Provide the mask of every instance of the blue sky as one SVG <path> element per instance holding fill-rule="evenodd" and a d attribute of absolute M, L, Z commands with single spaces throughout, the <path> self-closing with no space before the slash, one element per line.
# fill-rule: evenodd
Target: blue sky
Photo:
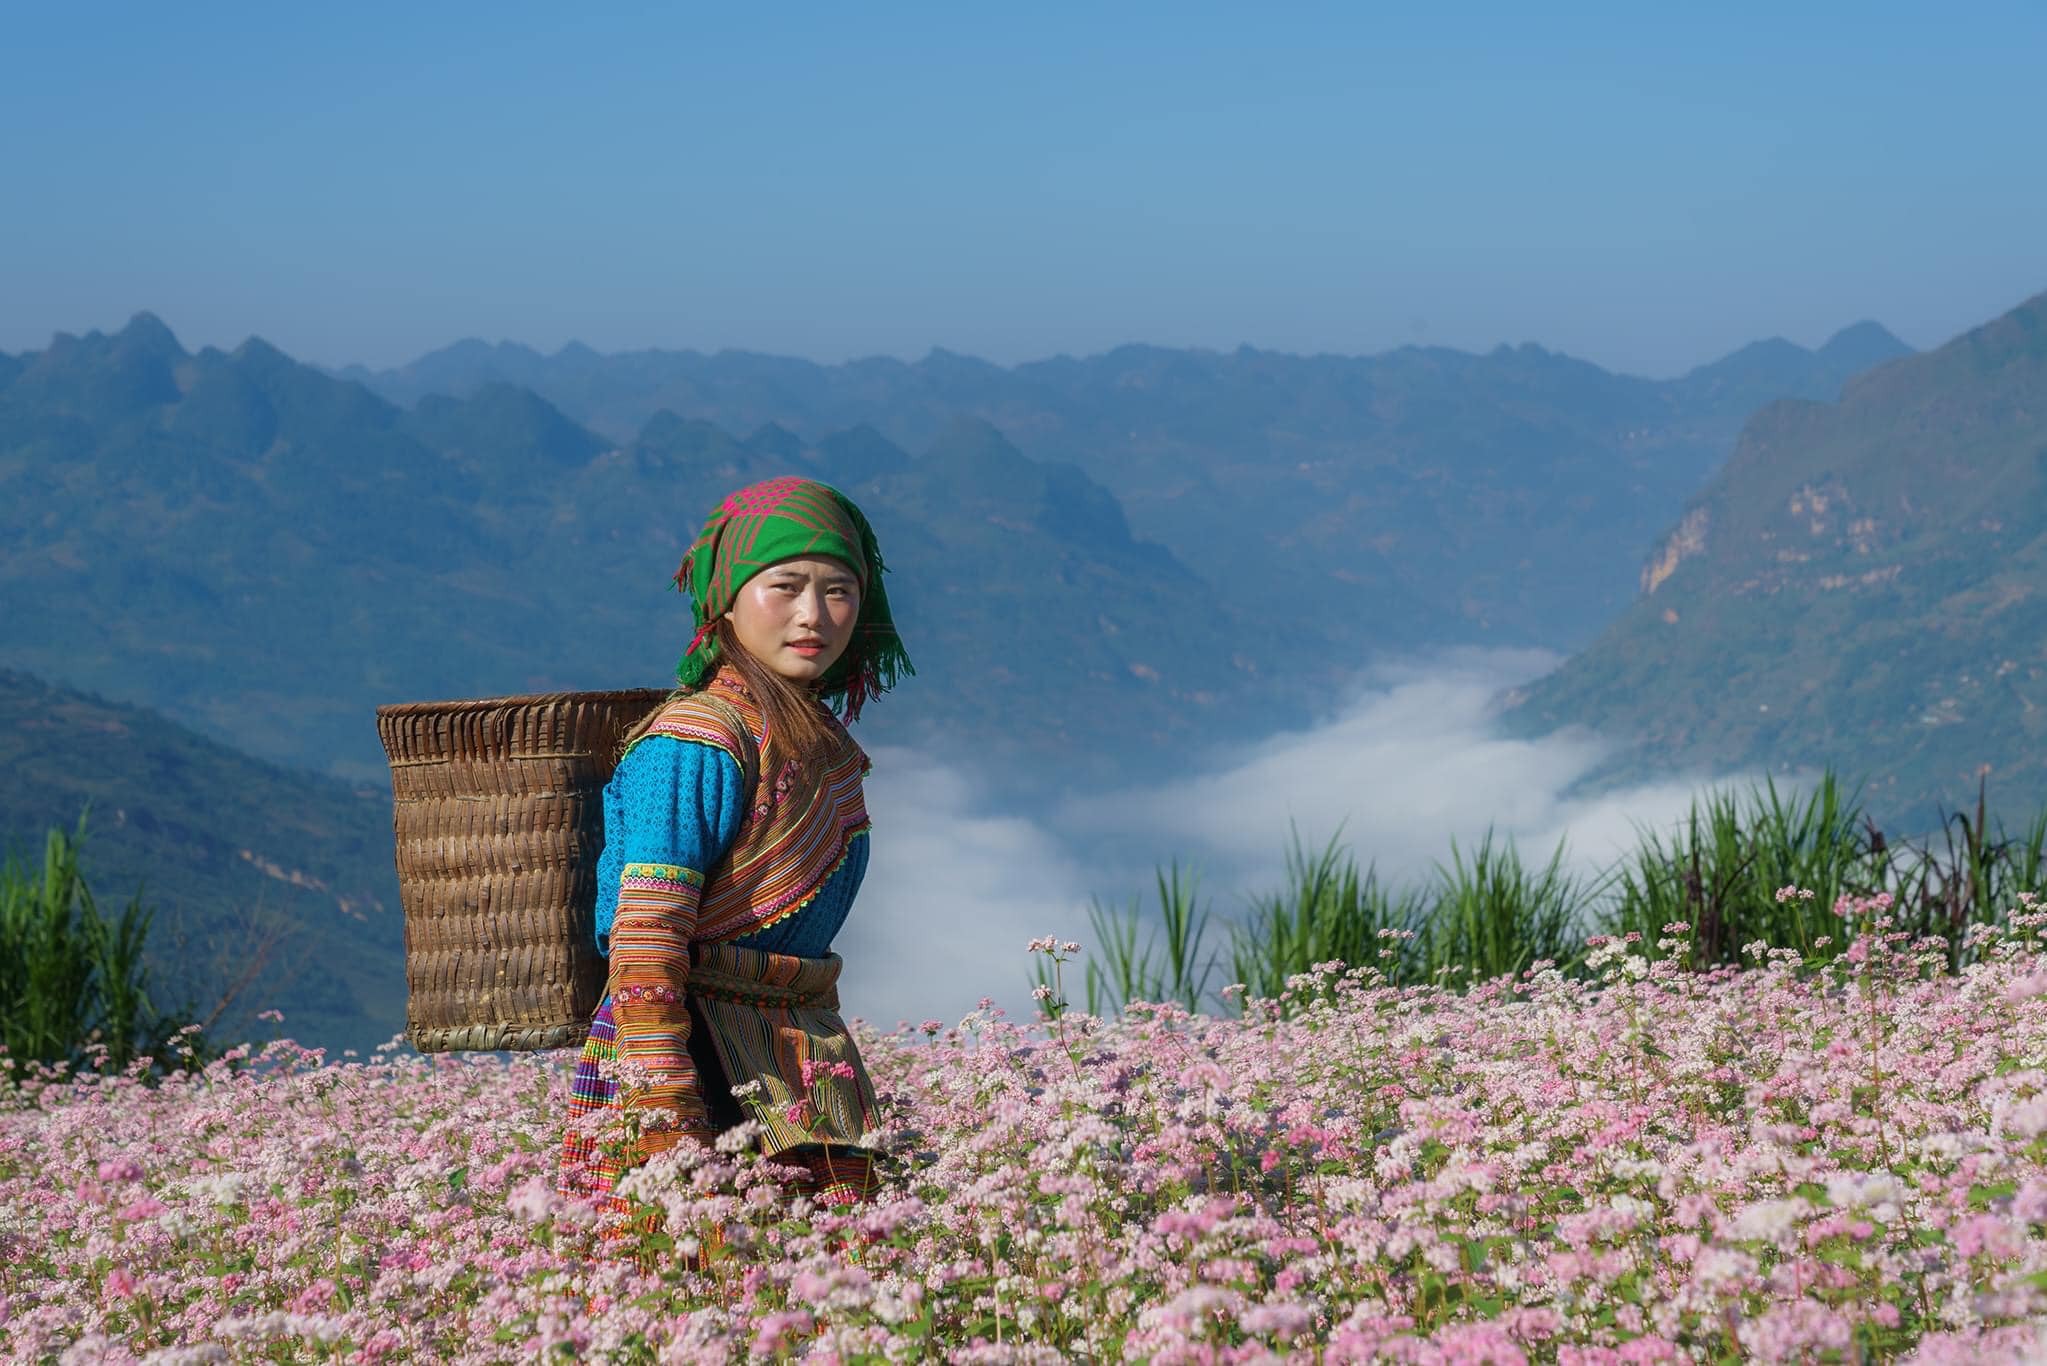
<path fill-rule="evenodd" d="M 261 335 L 309 361 L 389 365 L 464 336 L 598 347 L 737 347 L 830 359 L 948 348 L 1008 362 L 1129 342 L 1364 353 L 1416 341 L 1475 349 L 1533 340 L 1624 371 L 1668 375 L 1772 333 L 1810 345 L 1865 316 L 1926 347 L 2047 288 L 2047 185 L 2037 96 L 2047 3 L 1988 0 L 1973 5 L 972 5 L 82 4 L 13 9 L 0 55 L 0 124 L 10 211 L 0 215 L 0 350 L 22 350 L 152 309 L 191 347 Z"/>

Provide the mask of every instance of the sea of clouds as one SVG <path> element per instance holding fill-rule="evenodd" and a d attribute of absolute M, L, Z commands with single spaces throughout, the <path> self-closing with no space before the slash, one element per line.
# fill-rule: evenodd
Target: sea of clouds
<path fill-rule="evenodd" d="M 1450 859 L 1453 836 L 1466 861 L 1490 825 L 1496 843 L 1511 838 L 1524 865 L 1545 866 L 1562 839 L 1566 870 L 1592 877 L 1637 845 L 1642 828 L 1668 835 L 1708 788 L 1745 790 L 1762 774 L 1685 774 L 1584 800 L 1563 795 L 1609 754 L 1609 743 L 1582 730 L 1522 741 L 1501 736 L 1487 713 L 1496 694 L 1553 670 L 1562 658 L 1548 651 L 1463 649 L 1379 663 L 1365 671 L 1320 724 L 1192 757 L 1184 775 L 1169 782 L 1071 796 L 1031 811 L 1004 804 L 1000 777 L 907 749 L 875 746 L 866 799 L 874 824 L 871 863 L 855 909 L 835 946 L 847 962 L 840 990 L 846 1013 L 885 1029 L 931 1017 L 953 1023 L 988 995 L 1018 1020 L 1032 1014 L 1029 939 L 1046 933 L 1090 944 L 1089 901 L 1122 908 L 1138 897 L 1151 924 L 1157 922 L 1155 870 L 1177 857 L 1183 870 L 1199 869 L 1202 902 L 1220 918 L 1243 916 L 1250 896 L 1279 890 L 1296 828 L 1303 848 L 1315 854 L 1334 836 L 1393 888 L 1422 883 Z M 1777 779 L 1779 793 L 1804 794 L 1817 778 L 1803 774 Z M 1079 1002 L 1076 968 L 1068 968 L 1068 996 Z"/>

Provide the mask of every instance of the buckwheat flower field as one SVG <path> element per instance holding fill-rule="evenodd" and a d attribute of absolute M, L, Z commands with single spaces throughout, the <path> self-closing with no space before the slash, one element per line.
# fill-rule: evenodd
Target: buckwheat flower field
<path fill-rule="evenodd" d="M 606 1238 L 604 1218 L 553 1193 L 570 1055 L 328 1062 L 286 1043 L 161 1081 L 15 1077 L 0 1125 L 0 1347 L 10 1360 L 446 1361 L 799 1359 L 809 1361 L 1527 1361 L 2013 1359 L 2040 1353 L 2047 1298 L 2047 918 L 2029 900 L 1973 939 L 1957 974 L 1933 944 L 1889 933 L 1883 899 L 1838 906 L 1851 950 L 1823 967 L 1757 943 L 1744 970 L 1688 971 L 1684 926 L 1655 943 L 1603 941 L 1583 981 L 1545 966 L 1459 991 L 1326 966 L 1228 1020 L 1139 1005 L 1112 1022 L 1076 1016 L 1049 996 L 1045 1021 L 1015 1025 L 993 1010 L 860 1040 L 889 1114 L 895 1163 L 879 1201 L 838 1215 L 784 1193 L 770 1168 L 732 1151 L 663 1155 L 625 1183 L 653 1228 Z"/>

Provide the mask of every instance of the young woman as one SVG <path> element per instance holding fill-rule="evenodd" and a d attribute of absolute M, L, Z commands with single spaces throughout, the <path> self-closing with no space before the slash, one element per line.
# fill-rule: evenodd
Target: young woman
<path fill-rule="evenodd" d="M 830 704 L 854 721 L 866 701 L 912 672 L 889 613 L 876 539 L 860 510 L 833 487 L 786 476 L 734 491 L 710 514 L 674 581 L 692 597 L 697 630 L 678 667 L 679 691 L 632 729 L 604 796 L 605 845 L 598 863 L 597 942 L 609 961 L 608 983 L 574 1077 L 571 1117 L 635 1109 L 643 1121 L 636 1151 L 618 1155 L 572 1123 L 564 1143 L 560 1189 L 624 1206 L 611 1192 L 622 1169 L 679 1143 L 704 1142 L 749 1117 L 763 1121 L 762 1152 L 809 1172 L 803 1188 L 830 1204 L 857 1200 L 875 1188 L 866 1140 L 875 1124 L 874 1092 L 837 1008 L 840 958 L 829 950 L 867 868 L 869 826 L 861 786 L 870 763 Z M 753 1090 L 753 1105 L 742 1109 L 732 1087 Z"/>

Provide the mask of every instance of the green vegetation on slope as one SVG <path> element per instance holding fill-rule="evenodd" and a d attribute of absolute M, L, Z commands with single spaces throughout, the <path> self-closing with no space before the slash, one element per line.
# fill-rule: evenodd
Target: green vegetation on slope
<path fill-rule="evenodd" d="M 1869 775 L 1870 797 L 1894 823 L 1929 826 L 1939 805 L 1958 806 L 1983 778 L 1993 805 L 2032 804 L 2047 787 L 2047 294 L 1931 353 L 1887 364 L 1847 386 L 1840 404 L 1776 403 L 1752 420 L 1727 468 L 1692 502 L 1644 567 L 1637 599 L 1589 648 L 1511 699 L 1502 721 L 1511 734 L 1530 735 L 1575 722 L 1627 743 L 1593 781 L 1611 787 L 1669 770 L 1791 769 L 1850 764 Z"/>
<path fill-rule="evenodd" d="M 254 1013 L 270 1007 L 285 1011 L 287 1032 L 306 1044 L 369 1049 L 403 1028 L 405 989 L 389 786 L 356 790 L 321 775 L 281 769 L 195 734 L 152 711 L 61 688 L 13 671 L 0 674 L 0 847 L 26 859 L 52 828 L 71 828 L 90 807 L 80 862 L 94 886 L 132 891 L 155 912 L 148 957 L 158 1005 L 206 1010 L 232 992 L 232 1008 L 208 1026 L 209 1035 L 230 1040 L 256 1036 Z"/>

